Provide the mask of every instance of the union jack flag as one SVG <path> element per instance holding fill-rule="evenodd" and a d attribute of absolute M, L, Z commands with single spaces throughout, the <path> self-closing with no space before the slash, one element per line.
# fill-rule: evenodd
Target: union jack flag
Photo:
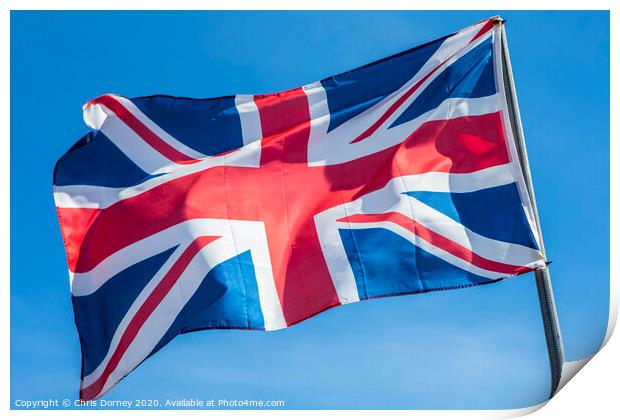
<path fill-rule="evenodd" d="M 440 39 L 337 76 L 281 93 L 192 99 L 159 95 L 130 99 L 109 93 L 84 105 L 84 119 L 92 130 L 59 159 L 54 173 L 54 194 L 69 265 L 72 298 L 82 351 L 81 399 L 97 399 L 178 334 L 203 329 L 277 330 L 292 325 L 333 307 L 376 297 L 410 294 L 479 285 L 546 267 L 510 124 L 502 73 L 499 19 L 492 18 Z"/>

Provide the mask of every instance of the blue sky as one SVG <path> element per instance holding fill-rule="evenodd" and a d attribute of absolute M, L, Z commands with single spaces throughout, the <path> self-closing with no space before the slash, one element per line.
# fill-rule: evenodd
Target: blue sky
<path fill-rule="evenodd" d="M 605 12 L 543 12 L 461 11 L 447 12 L 11 12 L 11 401 L 18 399 L 77 398 L 80 367 L 79 343 L 73 319 L 65 257 L 53 203 L 52 172 L 57 158 L 88 130 L 81 120 L 81 104 L 103 93 L 118 93 L 129 97 L 159 93 L 195 97 L 279 91 L 315 81 L 450 33 L 496 13 L 506 18 L 509 44 L 545 241 L 549 258 L 567 359 L 574 360 L 593 354 L 601 345 L 607 325 L 609 290 L 609 14 Z M 279 332 L 209 331 L 179 336 L 106 395 L 107 399 L 157 398 L 284 399 L 287 408 L 511 408 L 537 404 L 548 396 L 549 368 L 532 274 L 490 285 L 446 292 L 374 300 L 331 310 L 294 327 Z"/>

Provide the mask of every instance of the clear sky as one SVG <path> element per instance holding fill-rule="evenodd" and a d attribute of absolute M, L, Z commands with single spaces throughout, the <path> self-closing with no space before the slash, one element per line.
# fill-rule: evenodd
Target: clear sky
<path fill-rule="evenodd" d="M 447 34 L 498 13 L 508 20 L 507 33 L 543 229 L 568 361 L 590 356 L 601 345 L 607 325 L 609 291 L 609 16 L 607 12 L 456 12 L 11 12 L 11 399 L 77 398 L 80 372 L 79 342 L 73 319 L 65 257 L 51 193 L 54 162 L 88 130 L 81 118 L 81 104 L 103 93 L 116 93 L 130 97 L 160 93 L 196 97 L 280 91 L 319 80 Z M 181 335 L 145 362 L 106 395 L 106 399 L 175 398 L 284 400 L 289 408 L 515 408 L 540 403 L 549 391 L 549 368 L 533 276 L 525 275 L 492 285 L 413 296 L 378 299 L 331 310 L 291 328 L 277 332 L 207 331 Z"/>

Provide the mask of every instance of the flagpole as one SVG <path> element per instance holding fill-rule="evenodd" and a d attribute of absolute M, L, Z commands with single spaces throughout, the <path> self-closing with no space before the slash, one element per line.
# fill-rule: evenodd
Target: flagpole
<path fill-rule="evenodd" d="M 503 75 L 503 81 L 510 118 L 510 122 L 514 136 L 518 157 L 532 207 L 542 253 L 546 260 L 546 255 L 530 170 L 525 144 L 516 94 L 505 32 L 505 21 L 500 21 L 501 44 Z M 545 334 L 551 372 L 551 384 L 550 399 L 556 393 L 560 382 L 564 357 L 562 341 L 548 265 L 545 269 L 535 271 L 535 279 Z"/>

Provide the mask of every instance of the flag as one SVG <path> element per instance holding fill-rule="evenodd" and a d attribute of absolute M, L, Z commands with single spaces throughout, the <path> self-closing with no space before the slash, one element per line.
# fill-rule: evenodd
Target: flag
<path fill-rule="evenodd" d="M 92 130 L 59 159 L 54 172 L 54 196 L 68 261 L 73 306 L 82 352 L 81 399 L 98 399 L 138 365 L 180 333 L 209 329 L 277 330 L 290 326 L 333 307 L 378 297 L 413 294 L 485 284 L 546 267 L 513 136 L 503 83 L 499 20 L 492 18 L 440 39 L 316 83 L 273 94 L 194 99 L 158 95 L 131 99 L 107 93 L 84 105 L 84 120 Z"/>

